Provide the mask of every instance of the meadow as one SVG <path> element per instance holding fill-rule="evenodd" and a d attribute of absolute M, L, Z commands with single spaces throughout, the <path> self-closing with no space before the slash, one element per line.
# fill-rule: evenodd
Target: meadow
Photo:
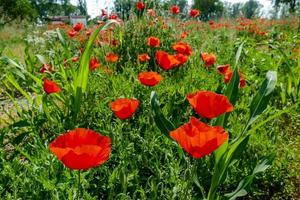
<path fill-rule="evenodd" d="M 223 20 L 203 22 L 195 18 L 196 13 L 184 19 L 173 10 L 169 13 L 157 13 L 153 10 L 146 13 L 137 10 L 125 23 L 115 15 L 105 16 L 95 24 L 91 22 L 86 28 L 82 24 L 41 27 L 14 24 L 0 29 L 0 79 L 1 83 L 0 164 L 0 199 L 205 199 L 209 200 L 234 199 L 300 199 L 300 161 L 299 150 L 300 140 L 298 132 L 300 125 L 299 107 L 300 99 L 300 26 L 299 17 L 277 20 L 240 18 L 235 20 Z"/>

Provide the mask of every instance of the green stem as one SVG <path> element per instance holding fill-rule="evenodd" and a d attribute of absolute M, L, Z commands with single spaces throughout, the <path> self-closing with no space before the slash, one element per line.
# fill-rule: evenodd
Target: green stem
<path fill-rule="evenodd" d="M 81 185 L 80 174 L 80 170 L 78 170 L 78 192 L 77 199 L 79 200 L 81 196 Z"/>

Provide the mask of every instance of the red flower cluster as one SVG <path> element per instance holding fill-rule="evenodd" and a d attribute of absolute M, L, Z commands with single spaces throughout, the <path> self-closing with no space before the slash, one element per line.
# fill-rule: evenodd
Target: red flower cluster
<path fill-rule="evenodd" d="M 186 43 L 181 41 L 179 42 L 178 42 L 172 46 L 174 50 L 178 53 L 183 54 L 189 56 L 192 54 L 192 48 Z"/>
<path fill-rule="evenodd" d="M 75 30 L 77 32 L 81 31 L 84 27 L 85 26 L 81 23 L 77 23 L 73 26 L 73 30 Z"/>
<path fill-rule="evenodd" d="M 76 36 L 77 32 L 76 31 L 72 29 L 72 30 L 69 31 L 68 34 L 71 38 L 72 37 Z"/>
<path fill-rule="evenodd" d="M 171 13 L 176 15 L 179 14 L 180 10 L 180 8 L 178 6 L 174 5 L 170 7 L 170 11 Z"/>
<path fill-rule="evenodd" d="M 59 86 L 53 81 L 46 79 L 44 79 L 43 83 L 43 87 L 44 91 L 48 94 L 57 93 L 61 92 L 61 90 Z"/>
<path fill-rule="evenodd" d="M 72 62 L 78 62 L 79 61 L 79 57 L 76 56 L 72 58 Z"/>
<path fill-rule="evenodd" d="M 110 107 L 117 117 L 123 120 L 131 117 L 135 112 L 139 106 L 139 101 L 135 99 L 121 98 L 110 103 Z"/>
<path fill-rule="evenodd" d="M 147 42 L 148 46 L 155 47 L 159 47 L 160 45 L 160 40 L 156 37 L 150 36 L 152 37 L 150 37 L 146 40 L 148 40 L 148 44 Z"/>
<path fill-rule="evenodd" d="M 154 10 L 152 9 L 148 9 L 147 12 L 148 15 L 152 17 L 156 17 L 156 14 Z"/>
<path fill-rule="evenodd" d="M 141 62 L 145 62 L 150 60 L 150 56 L 146 53 L 138 55 L 138 60 Z"/>
<path fill-rule="evenodd" d="M 90 70 L 94 70 L 98 68 L 99 66 L 100 68 L 100 63 L 97 58 L 91 58 L 89 64 L 89 66 Z"/>
<path fill-rule="evenodd" d="M 141 9 L 142 11 L 145 7 L 145 4 L 142 2 L 140 1 L 136 3 L 136 9 L 140 11 Z"/>
<path fill-rule="evenodd" d="M 220 126 L 213 127 L 204 123 L 200 121 L 194 117 L 192 117 L 189 122 L 172 131 L 169 133 L 171 138 L 178 142 L 180 146 L 194 158 L 200 158 L 205 156 L 211 153 L 223 144 L 229 137 L 227 132 Z M 218 116 L 225 113 L 233 110 L 233 107 L 227 98 L 228 97 L 208 91 L 199 91 L 186 95 L 189 102 L 199 115 L 210 119 Z"/>
<path fill-rule="evenodd" d="M 181 147 L 193 157 L 196 158 L 200 158 L 205 156 L 211 153 L 224 143 L 229 137 L 228 133 L 220 126 L 213 127 L 206 124 L 193 117 L 192 117 L 189 122 L 174 130 L 170 132 L 170 137 L 179 143 Z"/>
<path fill-rule="evenodd" d="M 196 17 L 200 15 L 200 11 L 196 9 L 191 9 L 189 15 L 192 17 Z"/>
<path fill-rule="evenodd" d="M 54 71 L 54 69 L 48 64 L 43 64 L 42 68 L 38 71 L 41 73 L 50 72 L 50 73 Z"/>
<path fill-rule="evenodd" d="M 109 52 L 106 56 L 106 61 L 109 62 L 114 63 L 118 61 L 119 57 L 119 56 L 115 54 L 110 52 L 110 54 Z"/>
<path fill-rule="evenodd" d="M 172 48 L 177 52 L 175 55 L 171 55 L 164 51 L 157 51 L 155 56 L 157 64 L 164 69 L 167 70 L 174 68 L 174 67 L 182 65 L 187 62 L 188 58 L 192 53 L 192 49 L 187 43 L 180 41 L 173 45 Z"/>
<path fill-rule="evenodd" d="M 161 75 L 156 72 L 141 72 L 140 74 L 139 72 L 138 78 L 141 83 L 142 84 L 148 86 L 154 86 L 156 85 L 163 79 Z"/>
<path fill-rule="evenodd" d="M 111 13 L 108 18 L 108 19 L 112 19 L 116 20 L 119 19 L 118 15 L 114 13 Z"/>
<path fill-rule="evenodd" d="M 211 119 L 223 114 L 226 112 L 231 112 L 233 109 L 233 107 L 226 96 L 212 92 L 208 91 L 197 91 L 199 92 L 192 93 L 187 95 L 187 99 L 191 105 L 197 113 L 199 115 L 203 117 Z"/>
<path fill-rule="evenodd" d="M 103 9 L 101 9 L 101 12 L 100 17 L 102 18 L 107 16 L 107 11 Z"/>
<path fill-rule="evenodd" d="M 73 37 L 77 35 L 77 33 L 81 31 L 84 27 L 85 26 L 81 23 L 77 23 L 73 26 L 72 30 L 69 31 L 68 34 L 70 37 Z"/>
<path fill-rule="evenodd" d="M 201 58 L 205 65 L 206 68 L 207 66 L 207 68 L 215 64 L 216 60 L 216 56 L 213 54 L 209 54 L 204 52 L 202 53 L 201 54 Z"/>
<path fill-rule="evenodd" d="M 180 63 L 180 61 L 173 55 L 169 55 L 167 52 L 163 51 L 157 51 L 155 55 L 157 64 L 162 68 L 165 70 L 168 70 L 173 68 L 179 65 Z"/>
<path fill-rule="evenodd" d="M 230 69 L 230 65 L 228 64 L 224 65 L 222 65 L 217 67 L 218 72 L 223 75 L 224 75 L 224 81 L 225 83 L 229 83 L 233 75 L 233 71 Z M 246 86 L 246 81 L 243 74 L 240 71 L 239 73 L 239 77 L 240 81 L 239 83 L 239 87 L 242 88 Z"/>
<path fill-rule="evenodd" d="M 52 153 L 54 153 L 61 162 L 67 167 L 74 170 L 84 170 L 98 166 L 102 164 L 108 160 L 111 150 L 111 139 L 96 132 L 92 130 L 88 129 L 81 128 L 77 128 L 77 129 L 70 131 L 59 136 L 52 142 L 50 143 L 49 147 Z"/>

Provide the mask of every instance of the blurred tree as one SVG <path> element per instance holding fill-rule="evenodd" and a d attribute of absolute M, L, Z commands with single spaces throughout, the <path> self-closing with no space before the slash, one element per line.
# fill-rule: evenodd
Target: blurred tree
<path fill-rule="evenodd" d="M 251 0 L 247 1 L 244 5 L 242 10 L 243 14 L 245 17 L 250 19 L 256 17 L 258 17 L 260 12 L 260 10 L 262 6 L 258 1 L 254 0 Z"/>
<path fill-rule="evenodd" d="M 129 19 L 131 9 L 132 9 L 136 1 L 134 0 L 115 0 L 114 3 L 114 10 L 122 20 L 126 20 Z"/>
<path fill-rule="evenodd" d="M 4 20 L 5 22 L 3 23 L 7 23 L 16 19 L 18 19 L 25 20 L 23 19 L 33 20 L 37 18 L 38 14 L 38 13 L 32 6 L 29 0 L 0 0 L 0 15 Z"/>
<path fill-rule="evenodd" d="M 243 4 L 241 3 L 234 3 L 232 6 L 231 10 L 230 15 L 231 18 L 235 18 L 239 17 L 242 13 Z"/>
<path fill-rule="evenodd" d="M 62 6 L 64 13 L 65 16 L 68 16 L 76 13 L 77 9 L 75 5 L 74 7 L 70 2 L 70 0 L 61 0 L 61 3 L 60 3 Z"/>
<path fill-rule="evenodd" d="M 243 5 L 245 4 L 241 3 L 233 3 L 233 4 L 226 1 L 224 3 L 223 16 L 221 17 L 233 18 L 233 19 L 241 16 L 242 14 Z"/>
<path fill-rule="evenodd" d="M 194 0 L 194 3 L 192 7 L 201 11 L 200 19 L 205 20 L 205 21 L 213 18 L 221 16 L 222 13 L 224 8 L 223 3 L 219 0 Z"/>
<path fill-rule="evenodd" d="M 38 11 L 39 17 L 42 20 L 46 19 L 47 16 L 60 15 L 67 15 L 78 14 L 79 12 L 79 8 L 71 4 L 69 0 L 30 0 L 33 7 Z"/>
<path fill-rule="evenodd" d="M 291 13 L 295 13 L 297 10 L 297 6 L 298 8 L 298 12 L 300 12 L 300 0 L 273 0 L 273 2 L 275 6 L 276 7 L 280 7 L 281 5 L 285 5 L 289 6 L 289 12 Z"/>
<path fill-rule="evenodd" d="M 88 15 L 87 10 L 87 5 L 86 0 L 78 0 L 78 4 L 76 5 L 78 5 L 78 9 L 79 9 L 81 15 Z"/>

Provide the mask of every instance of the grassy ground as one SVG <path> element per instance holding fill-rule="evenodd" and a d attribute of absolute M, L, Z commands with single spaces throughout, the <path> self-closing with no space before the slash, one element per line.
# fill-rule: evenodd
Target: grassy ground
<path fill-rule="evenodd" d="M 17 59 L 22 61 L 24 58 L 24 39 L 26 31 L 26 28 L 23 26 L 18 26 L 15 24 L 11 25 L 8 25 L 0 29 L 0 36 L 1 40 L 0 41 L 0 49 L 2 53 L 3 56 L 7 56 L 13 58 L 17 58 Z"/>

